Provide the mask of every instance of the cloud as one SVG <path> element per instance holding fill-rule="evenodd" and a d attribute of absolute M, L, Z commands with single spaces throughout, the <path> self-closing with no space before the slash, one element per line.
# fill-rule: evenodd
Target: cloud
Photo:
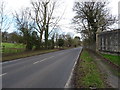
<path fill-rule="evenodd" d="M 60 6 L 56 9 L 59 11 L 55 14 L 58 15 L 58 16 L 63 13 L 64 9 L 66 9 L 63 18 L 62 16 L 62 20 L 58 23 L 60 24 L 62 29 L 63 29 L 63 32 L 65 29 L 65 32 L 70 32 L 68 31 L 75 33 L 73 29 L 71 27 L 70 29 L 70 24 L 72 19 L 75 14 L 72 9 L 74 4 L 74 1 L 76 0 L 59 0 L 63 3 L 60 3 Z M 30 6 L 30 1 L 32 0 L 2 0 L 6 2 L 6 7 L 8 10 L 6 11 L 10 12 L 14 12 L 16 9 L 16 11 L 21 9 L 22 8 Z M 118 15 L 118 1 L 120 0 L 107 0 L 111 3 L 107 6 L 110 8 L 112 9 L 110 9 L 112 14 L 114 15 Z M 84 0 L 79 0 L 82 1 Z M 98 1 L 100 0 L 96 0 Z"/>

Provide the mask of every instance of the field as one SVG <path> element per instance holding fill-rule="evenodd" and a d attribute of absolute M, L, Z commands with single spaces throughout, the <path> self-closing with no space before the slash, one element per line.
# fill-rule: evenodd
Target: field
<path fill-rule="evenodd" d="M 25 50 L 25 45 L 21 44 L 13 43 L 2 43 L 2 52 L 3 54 L 16 53 L 21 52 Z"/>
<path fill-rule="evenodd" d="M 107 54 L 102 54 L 103 57 L 109 60 L 113 63 L 119 66 L 120 66 L 120 56 Z"/>
<path fill-rule="evenodd" d="M 2 43 L 2 55 L 3 53 L 2 57 L 2 61 L 14 60 L 15 59 L 27 57 L 31 56 L 38 55 L 42 54 L 56 51 L 65 49 L 69 49 L 68 48 L 54 49 L 53 49 L 45 50 L 47 49 L 43 50 L 38 50 L 34 51 L 24 52 L 25 50 L 25 45 L 21 44 L 7 43 Z"/>

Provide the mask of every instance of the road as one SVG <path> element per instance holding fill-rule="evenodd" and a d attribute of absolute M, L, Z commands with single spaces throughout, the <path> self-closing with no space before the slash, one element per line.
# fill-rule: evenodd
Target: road
<path fill-rule="evenodd" d="M 23 58 L 11 61 L 12 62 L 6 62 L 2 64 L 2 75 L 1 73 L 0 77 L 2 77 L 2 87 L 5 88 L 64 88 L 66 84 L 67 83 L 69 78 L 72 71 L 72 69 L 82 49 L 83 48 L 75 48 L 73 49 L 63 50 L 55 52 L 53 52 L 45 54 Z"/>

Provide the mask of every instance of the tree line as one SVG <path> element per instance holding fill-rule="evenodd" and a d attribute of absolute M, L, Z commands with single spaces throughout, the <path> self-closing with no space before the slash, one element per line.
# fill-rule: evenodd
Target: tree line
<path fill-rule="evenodd" d="M 49 45 L 47 49 L 61 48 L 66 47 L 76 47 L 81 45 L 80 37 L 76 36 L 74 38 L 69 34 L 55 34 L 49 39 L 48 40 L 48 45 Z M 32 33 L 29 37 L 30 38 L 24 37 L 20 34 L 22 33 L 19 33 L 15 32 L 9 33 L 5 31 L 6 32 L 2 32 L 2 42 L 13 43 L 22 43 L 26 45 L 27 45 L 26 43 L 26 39 L 29 39 L 29 43 L 32 43 L 29 45 L 31 45 L 31 49 L 29 50 L 32 50 L 33 48 L 34 46 L 35 48 L 34 49 L 35 49 L 37 48 L 36 47 L 35 44 L 36 46 L 38 42 L 36 41 L 37 39 L 35 32 Z M 44 43 L 43 41 L 41 45 L 42 49 L 46 49 L 45 45 L 45 41 Z M 27 47 L 29 46 L 25 46 Z"/>
<path fill-rule="evenodd" d="M 73 46 L 77 46 L 73 44 L 78 42 L 75 41 L 80 40 L 80 38 L 79 37 L 75 37 L 74 39 L 69 35 L 62 35 L 58 34 L 58 31 L 54 32 L 55 28 L 57 31 L 59 27 L 59 24 L 58 24 L 62 17 L 64 13 L 64 9 L 63 12 L 63 14 L 56 16 L 55 14 L 58 8 L 58 1 L 50 0 L 33 0 L 35 1 L 31 1 L 31 7 L 26 7 L 28 8 L 21 9 L 21 11 L 15 11 L 15 13 L 13 13 L 13 16 L 16 27 L 19 32 L 18 33 L 14 32 L 13 35 L 14 33 L 13 37 L 15 36 L 16 41 L 15 42 L 23 43 L 26 44 L 26 50 L 32 50 L 32 49 L 34 46 L 36 50 L 46 48 L 44 49 L 53 48 L 58 46 L 60 47 L 64 45 L 68 47 Z M 73 19 L 72 18 L 72 22 L 76 31 L 81 34 L 82 38 L 84 44 L 89 45 L 90 45 L 96 42 L 96 32 L 99 30 L 104 31 L 111 28 L 109 27 L 114 24 L 116 20 L 116 17 L 111 14 L 110 15 L 109 9 L 105 6 L 107 6 L 107 2 L 92 1 L 92 0 L 88 2 L 82 1 L 84 2 L 76 1 L 74 4 L 73 10 L 75 13 L 75 15 Z M 6 31 L 9 27 L 10 22 L 5 18 L 7 18 L 4 12 L 4 10 L 5 6 L 3 2 L 1 5 L 0 12 L 0 31 L 2 30 Z M 5 37 L 4 33 L 7 33 L 2 31 L 3 41 L 5 41 Z"/>
<path fill-rule="evenodd" d="M 73 46 L 71 42 L 73 42 L 73 40 L 71 36 L 69 35 L 58 35 L 58 33 L 55 33 L 54 30 L 58 28 L 58 23 L 61 19 L 64 13 L 58 16 L 55 15 L 58 5 L 58 1 L 54 0 L 33 0 L 35 1 L 31 1 L 31 7 L 27 7 L 13 13 L 13 19 L 15 23 L 16 27 L 18 31 L 17 32 L 9 33 L 7 32 L 5 28 L 1 28 L 4 27 L 3 23 L 7 23 L 7 19 L 5 19 L 4 11 L 5 9 L 5 5 L 3 1 L 1 4 L 1 10 L 0 15 L 1 13 L 1 25 L 0 30 L 2 30 L 2 41 L 5 42 L 23 43 L 26 44 L 26 50 L 32 50 L 34 46 L 36 50 L 43 49 L 47 49 L 57 47 L 63 47 L 64 45 L 68 47 L 71 46 Z M 74 38 L 76 42 L 76 40 L 80 40 L 79 37 L 76 37 Z M 7 27 L 6 24 L 5 27 Z M 77 43 L 76 45 L 78 45 Z"/>

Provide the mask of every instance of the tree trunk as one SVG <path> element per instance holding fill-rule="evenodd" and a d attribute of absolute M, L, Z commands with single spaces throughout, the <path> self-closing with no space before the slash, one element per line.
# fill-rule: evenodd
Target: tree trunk
<path fill-rule="evenodd" d="M 42 46 L 42 39 L 43 31 L 41 31 L 40 38 L 39 43 L 40 41 L 39 45 L 40 43 L 40 49 Z"/>
<path fill-rule="evenodd" d="M 45 36 L 45 47 L 47 50 L 48 46 L 48 25 L 46 25 L 47 12 L 47 2 L 44 6 L 44 24 Z"/>
<path fill-rule="evenodd" d="M 47 50 L 48 46 L 48 32 L 49 26 L 47 24 L 45 32 L 45 47 Z"/>

